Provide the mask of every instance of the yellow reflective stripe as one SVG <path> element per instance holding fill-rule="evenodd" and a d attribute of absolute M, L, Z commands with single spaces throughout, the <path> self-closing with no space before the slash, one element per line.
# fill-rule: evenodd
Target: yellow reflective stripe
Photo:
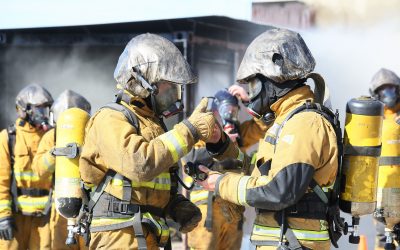
<path fill-rule="evenodd" d="M 247 184 L 248 182 L 251 177 L 249 176 L 242 176 L 239 181 L 238 188 L 237 193 L 238 191 L 238 200 L 239 204 L 246 206 L 249 206 L 246 201 L 246 194 L 247 188 L 246 190 Z"/>
<path fill-rule="evenodd" d="M 185 185 L 189 186 L 192 185 L 193 181 L 194 181 L 192 177 L 190 176 L 186 176 L 185 175 L 184 180 Z"/>
<path fill-rule="evenodd" d="M 172 130 L 160 136 L 160 138 L 162 141 L 167 147 L 171 154 L 173 158 L 174 162 L 176 162 L 182 157 L 188 153 L 188 147 L 184 139 L 176 130 Z"/>
<path fill-rule="evenodd" d="M 335 183 L 334 181 L 332 184 L 328 186 L 322 187 L 322 190 L 325 192 L 329 192 L 329 190 L 332 190 L 334 186 L 334 182 Z"/>
<path fill-rule="evenodd" d="M 292 229 L 293 232 L 298 240 L 317 241 L 324 241 L 329 240 L 329 234 L 327 230 L 318 231 L 306 230 L 296 229 Z M 255 224 L 253 228 L 253 235 L 263 236 L 280 237 L 280 228 L 268 227 Z"/>
<path fill-rule="evenodd" d="M 111 185 L 116 186 L 123 186 L 123 180 L 119 179 L 117 179 L 113 178 L 111 181 Z"/>
<path fill-rule="evenodd" d="M 210 193 L 207 191 L 203 190 L 201 191 L 195 192 L 191 192 L 190 195 L 190 201 L 194 203 L 195 203 L 202 200 L 206 200 L 208 199 L 208 195 Z"/>
<path fill-rule="evenodd" d="M 132 187 L 143 187 L 155 189 L 160 190 L 170 190 L 171 188 L 171 182 L 170 173 L 162 173 L 156 177 L 151 181 L 147 182 L 131 182 Z M 123 180 L 118 178 L 113 178 L 111 181 L 111 185 L 116 186 L 122 186 L 123 184 Z"/>
<path fill-rule="evenodd" d="M 39 181 L 40 179 L 37 173 L 35 173 L 32 171 L 25 171 L 23 172 L 15 171 L 14 174 L 17 181 L 25 180 L 26 181 Z"/>
<path fill-rule="evenodd" d="M 49 199 L 49 197 L 48 196 L 38 197 L 21 196 L 17 198 L 17 206 L 24 212 L 34 212 L 39 210 L 43 210 L 46 206 Z"/>
<path fill-rule="evenodd" d="M 251 164 L 254 165 L 256 163 L 257 157 L 257 153 L 254 153 L 251 160 Z"/>
<path fill-rule="evenodd" d="M 168 237 L 169 235 L 169 228 L 163 219 L 160 218 L 159 220 L 154 219 L 152 215 L 148 212 L 143 214 L 143 218 L 145 218 L 149 220 L 157 227 L 157 231 L 158 237 Z"/>
<path fill-rule="evenodd" d="M 11 200 L 0 200 L 0 211 L 10 211 L 11 209 Z"/>
<path fill-rule="evenodd" d="M 140 183 L 135 183 L 131 186 L 138 188 L 139 187 L 143 187 L 150 188 L 158 190 L 170 190 L 171 185 L 169 184 L 162 184 L 150 182 L 142 182 Z"/>
<path fill-rule="evenodd" d="M 101 226 L 115 224 L 121 223 L 129 221 L 133 221 L 134 219 L 134 217 L 130 217 L 132 218 L 93 218 L 91 222 L 91 227 Z"/>

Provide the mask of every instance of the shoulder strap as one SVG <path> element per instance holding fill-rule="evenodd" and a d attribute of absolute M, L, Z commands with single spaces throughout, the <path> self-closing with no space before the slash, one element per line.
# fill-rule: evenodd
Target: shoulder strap
<path fill-rule="evenodd" d="M 17 212 L 17 196 L 18 198 L 17 189 L 17 185 L 15 177 L 14 168 L 15 158 L 15 154 L 16 134 L 16 129 L 15 125 L 12 125 L 7 128 L 8 138 L 8 145 L 10 157 L 10 166 L 11 170 L 10 183 L 10 192 L 12 199 L 12 208 L 13 212 Z"/>
<path fill-rule="evenodd" d="M 16 139 L 16 129 L 15 125 L 11 125 L 7 128 L 8 138 L 8 145 L 10 157 L 11 162 L 11 166 L 15 165 L 14 164 L 14 151 Z"/>
<path fill-rule="evenodd" d="M 317 103 L 312 103 L 308 99 L 305 104 L 299 107 L 294 110 L 287 116 L 278 129 L 276 137 L 276 142 L 274 146 L 274 152 L 278 142 L 279 136 L 285 124 L 289 120 L 294 116 L 299 113 L 306 112 L 315 112 L 319 114 L 329 121 L 334 128 L 337 140 L 338 151 L 338 169 L 336 178 L 333 189 L 334 194 L 329 198 L 336 199 L 339 193 L 340 181 L 341 170 L 343 149 L 342 134 L 339 119 L 339 114 L 337 110 L 335 114 L 330 110 L 326 107 L 322 105 Z M 310 184 L 310 186 L 319 197 L 324 202 L 328 200 L 328 198 L 321 188 L 314 179 Z M 332 201 L 336 203 L 336 200 Z"/>
<path fill-rule="evenodd" d="M 138 132 L 138 134 L 140 129 L 139 125 L 139 122 L 137 117 L 136 114 L 129 109 L 123 105 L 119 103 L 114 102 L 105 105 L 101 108 L 106 108 L 122 112 L 128 121 Z"/>

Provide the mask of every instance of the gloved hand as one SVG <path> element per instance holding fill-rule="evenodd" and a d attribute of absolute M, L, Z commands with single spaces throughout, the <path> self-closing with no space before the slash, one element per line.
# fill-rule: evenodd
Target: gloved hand
<path fill-rule="evenodd" d="M 198 224 L 201 220 L 202 216 L 200 209 L 196 205 L 180 194 L 178 194 L 174 197 L 173 197 L 168 206 L 169 214 L 174 221 L 180 224 L 179 231 L 183 233 L 187 233 L 193 230 Z"/>
<path fill-rule="evenodd" d="M 188 120 L 194 127 L 197 131 L 200 140 L 202 140 L 206 142 L 211 139 L 212 136 L 215 128 L 216 120 L 212 112 L 207 112 L 208 98 L 203 98 L 192 114 L 188 119 Z"/>
<path fill-rule="evenodd" d="M 16 229 L 14 219 L 11 217 L 6 217 L 1 219 L 0 220 L 0 239 L 5 240 L 12 240 L 12 239 L 14 236 L 13 231 Z"/>
<path fill-rule="evenodd" d="M 231 158 L 227 158 L 227 159 L 214 163 L 213 168 L 213 170 L 220 172 L 225 172 L 231 170 L 239 170 L 243 168 L 243 162 L 239 160 Z"/>

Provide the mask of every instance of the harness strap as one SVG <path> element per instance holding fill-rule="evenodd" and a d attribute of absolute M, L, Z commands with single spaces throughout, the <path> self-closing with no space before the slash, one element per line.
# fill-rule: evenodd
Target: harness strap
<path fill-rule="evenodd" d="M 279 141 L 279 137 L 285 124 L 289 120 L 295 115 L 302 112 L 315 112 L 319 114 L 329 121 L 329 122 L 334 128 L 337 140 L 338 151 L 338 164 L 339 168 L 337 172 L 336 180 L 333 187 L 333 193 L 331 196 L 331 205 L 329 205 L 330 199 L 315 180 L 316 179 L 312 179 L 309 185 L 315 193 L 325 205 L 324 207 L 328 207 L 325 213 L 328 216 L 335 217 L 339 216 L 337 214 L 333 215 L 327 213 L 337 204 L 337 198 L 339 187 L 339 180 L 338 176 L 340 175 L 343 149 L 341 131 L 338 116 L 338 111 L 334 115 L 332 111 L 318 103 L 313 103 L 308 99 L 305 104 L 297 108 L 290 113 L 285 119 L 282 123 L 277 130 L 276 135 L 275 141 L 267 138 L 266 139 L 270 144 L 274 145 L 274 153 Z M 288 227 L 285 213 L 285 209 L 277 213 L 281 213 L 277 221 L 281 226 L 281 239 L 280 244 L 282 244 L 283 236 L 284 234 L 289 243 L 289 249 L 302 249 L 300 244 L 292 230 Z M 336 246 L 336 242 L 338 238 L 332 239 L 334 238 L 330 235 L 331 240 L 333 245 Z M 337 233 L 332 231 L 334 225 L 329 225 L 330 233 Z M 337 221 L 332 218 L 328 218 L 328 222 Z"/>
<path fill-rule="evenodd" d="M 208 231 L 212 231 L 213 219 L 213 207 L 214 193 L 211 191 L 208 192 L 207 205 L 207 213 L 204 225 L 205 227 Z"/>
<path fill-rule="evenodd" d="M 12 199 L 12 209 L 14 213 L 18 212 L 17 200 L 18 196 L 17 184 L 16 182 L 14 168 L 15 158 L 15 154 L 14 149 L 15 151 L 16 137 L 16 129 L 15 125 L 12 125 L 7 128 L 8 138 L 8 145 L 10 157 L 10 164 L 11 172 L 10 181 L 11 179 L 10 188 L 10 192 Z"/>
<path fill-rule="evenodd" d="M 142 223 L 142 218 L 140 208 L 139 210 L 135 216 L 134 215 L 133 223 L 133 227 L 135 235 L 138 241 L 138 249 L 141 250 L 145 250 L 147 249 L 147 245 L 145 237 L 143 232 Z"/>
<path fill-rule="evenodd" d="M 287 219 L 285 213 L 285 209 L 280 211 L 276 214 L 275 220 L 276 219 L 279 225 L 281 225 L 281 233 L 279 242 L 278 249 L 280 248 L 287 249 L 286 245 L 283 241 L 283 236 L 284 234 L 286 239 L 289 244 L 288 248 L 292 250 L 299 250 L 303 249 L 299 242 L 293 231 L 288 227 L 288 224 Z"/>
<path fill-rule="evenodd" d="M 94 206 L 96 205 L 100 198 L 106 187 L 111 181 L 116 174 L 117 173 L 113 170 L 109 169 L 105 175 L 102 181 L 97 185 L 96 189 L 91 195 L 90 199 L 88 203 L 88 207 L 89 213 L 91 213 L 92 214 Z"/>
<path fill-rule="evenodd" d="M 48 190 L 43 189 L 29 188 L 18 188 L 17 186 L 17 192 L 18 196 L 21 195 L 25 195 L 29 196 L 34 197 L 46 196 L 50 194 L 50 191 Z"/>

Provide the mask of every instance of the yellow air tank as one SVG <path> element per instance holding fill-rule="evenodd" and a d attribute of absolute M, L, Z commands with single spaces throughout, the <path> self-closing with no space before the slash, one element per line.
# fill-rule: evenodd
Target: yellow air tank
<path fill-rule="evenodd" d="M 400 174 L 400 125 L 396 123 L 395 119 L 397 115 L 396 113 L 392 114 L 385 114 L 385 119 L 383 120 L 382 139 L 382 149 L 381 156 L 379 160 L 378 185 L 377 194 L 377 209 L 375 215 L 376 217 L 384 218 L 385 224 L 385 234 L 387 238 L 386 242 L 385 249 L 395 249 L 393 242 L 393 230 L 396 224 L 400 223 L 400 180 L 399 182 Z"/>
<path fill-rule="evenodd" d="M 352 215 L 352 226 L 348 229 L 351 233 L 349 240 L 350 243 L 359 244 L 359 224 L 360 216 L 374 213 L 376 206 L 376 197 L 378 170 L 378 158 L 381 152 L 381 136 L 383 113 L 383 104 L 380 102 L 369 97 L 359 97 L 361 98 L 352 99 L 347 103 L 346 110 L 343 163 L 341 177 L 341 186 L 339 204 L 341 210 Z"/>
<path fill-rule="evenodd" d="M 75 219 L 79 214 L 82 204 L 82 196 L 80 184 L 79 159 L 80 147 L 83 145 L 85 126 L 89 118 L 89 114 L 81 109 L 77 108 L 70 108 L 61 113 L 56 123 L 56 148 L 54 152 L 56 156 L 55 183 L 55 203 L 57 211 L 68 220 L 68 229 L 69 233 L 66 244 L 75 244 L 72 231 L 75 224 Z"/>

